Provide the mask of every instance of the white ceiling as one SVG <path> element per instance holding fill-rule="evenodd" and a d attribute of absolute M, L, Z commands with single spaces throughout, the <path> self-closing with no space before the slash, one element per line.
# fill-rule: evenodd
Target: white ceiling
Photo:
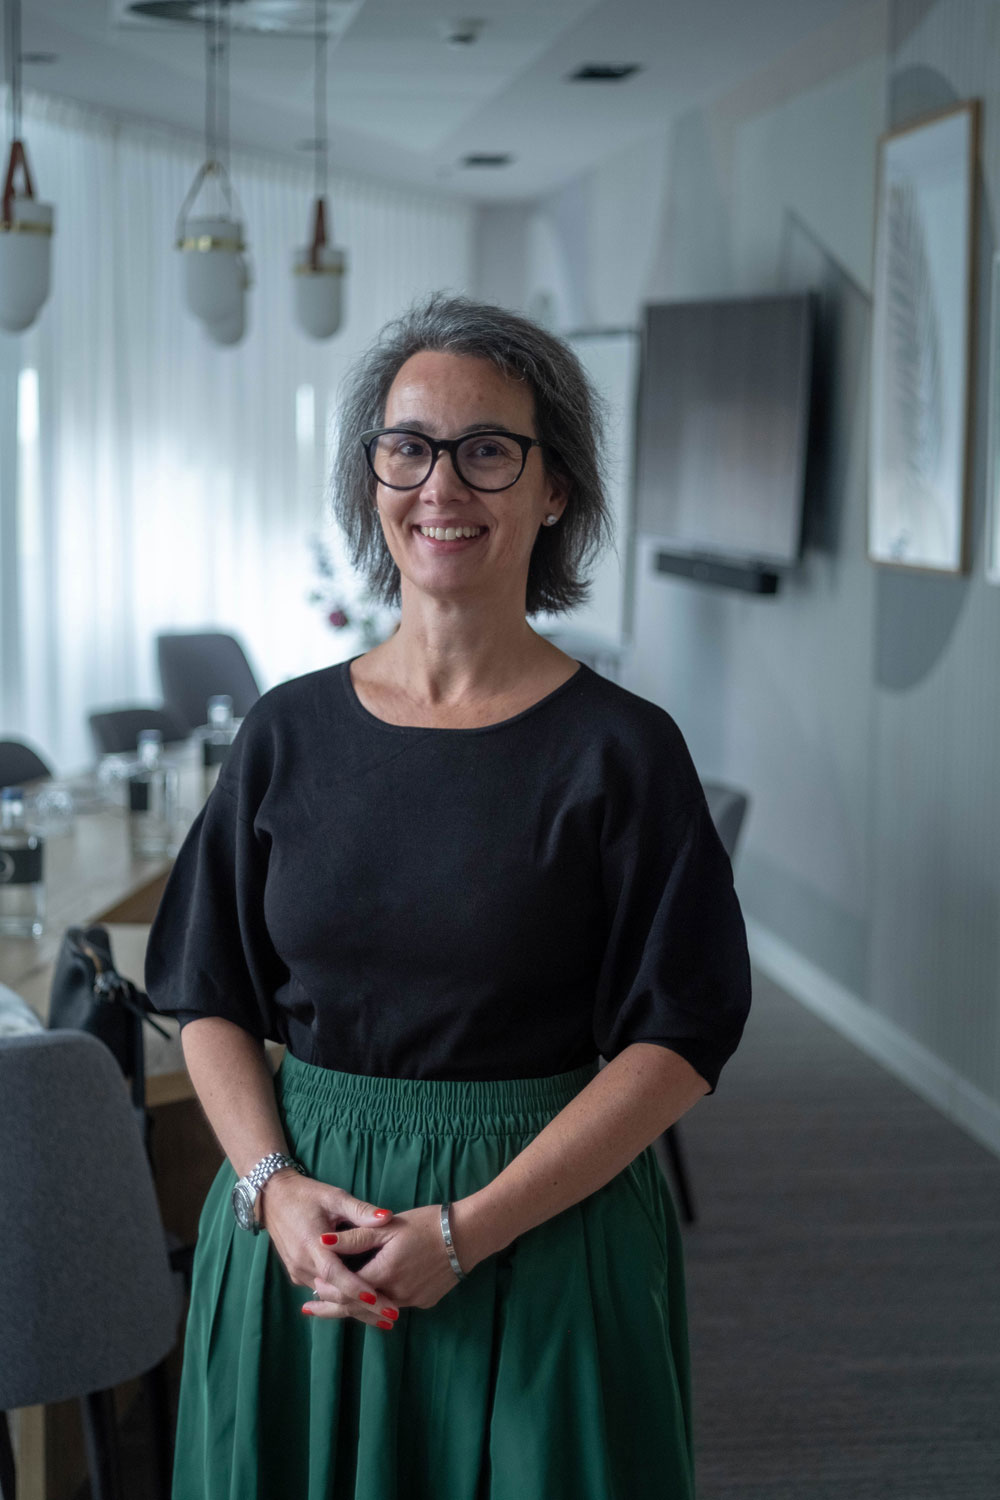
<path fill-rule="evenodd" d="M 529 199 L 556 188 L 581 171 L 660 128 L 676 113 L 733 86 L 845 12 L 864 9 L 863 0 L 453 0 L 339 0 L 331 6 L 329 109 L 332 164 L 354 171 L 435 186 L 484 200 Z M 23 0 L 23 51 L 56 53 L 55 63 L 25 65 L 24 87 L 107 108 L 123 115 L 200 132 L 204 113 L 204 41 L 201 27 L 126 17 L 127 0 Z M 304 159 L 300 143 L 313 136 L 313 44 L 308 38 L 236 34 L 231 48 L 232 140 Z M 586 63 L 640 63 L 643 70 L 622 84 L 566 82 L 567 74 Z M 450 47 L 441 35 L 449 22 L 471 15 L 485 21 L 479 40 L 472 47 Z M 510 167 L 466 169 L 457 164 L 468 152 L 510 152 L 515 158 Z"/>

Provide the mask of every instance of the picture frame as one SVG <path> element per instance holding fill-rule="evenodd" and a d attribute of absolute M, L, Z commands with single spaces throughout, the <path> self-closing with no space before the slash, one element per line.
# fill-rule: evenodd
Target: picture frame
<path fill-rule="evenodd" d="M 876 564 L 950 574 L 967 572 L 976 215 L 976 190 L 980 105 L 973 99 L 886 134 L 880 139 L 874 269 L 868 529 L 868 556 Z"/>
<path fill-rule="evenodd" d="M 986 572 L 987 582 L 1000 585 L 1000 251 L 993 256 L 991 282 L 991 301 L 987 331 L 990 353 L 988 429 L 989 438 L 987 475 Z"/>

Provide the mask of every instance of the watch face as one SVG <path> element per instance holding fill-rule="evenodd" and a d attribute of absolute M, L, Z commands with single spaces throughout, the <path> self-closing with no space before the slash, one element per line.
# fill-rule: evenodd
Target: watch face
<path fill-rule="evenodd" d="M 248 1230 L 254 1230 L 255 1222 L 253 1210 L 255 1198 L 244 1182 L 240 1181 L 235 1186 L 232 1193 L 232 1205 L 237 1221 L 242 1228 Z"/>

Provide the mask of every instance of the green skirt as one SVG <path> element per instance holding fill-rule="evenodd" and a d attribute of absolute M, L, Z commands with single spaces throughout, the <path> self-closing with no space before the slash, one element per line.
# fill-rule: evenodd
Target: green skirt
<path fill-rule="evenodd" d="M 691 1500 L 693 1490 L 688 1351 L 680 1238 L 672 1202 L 651 1147 L 606 1186 L 488 1257 L 431 1309 L 401 1308 L 397 1327 L 389 1334 L 351 1319 L 317 1320 L 300 1314 L 310 1289 L 292 1284 L 266 1233 L 253 1236 L 237 1227 L 229 1202 L 236 1173 L 224 1162 L 209 1192 L 201 1217 L 181 1381 L 173 1500 L 575 1500 Z M 527 1080 L 452 1082 L 358 1076 L 309 1065 L 287 1054 L 274 1081 L 289 1147 L 311 1175 L 394 1211 L 464 1197 L 491 1181 L 594 1075 L 595 1067 Z"/>

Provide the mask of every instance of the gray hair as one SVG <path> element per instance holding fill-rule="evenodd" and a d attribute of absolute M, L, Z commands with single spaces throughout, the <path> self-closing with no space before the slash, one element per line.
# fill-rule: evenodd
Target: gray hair
<path fill-rule="evenodd" d="M 564 483 L 568 501 L 558 526 L 541 528 L 530 559 L 527 584 L 526 613 L 567 611 L 587 598 L 586 568 L 612 539 L 602 460 L 603 404 L 570 346 L 529 320 L 500 307 L 438 292 L 388 324 L 347 375 L 339 407 L 337 443 L 331 478 L 331 504 L 347 542 L 352 561 L 366 577 L 372 595 L 389 606 L 400 602 L 400 575 L 384 540 L 375 505 L 375 482 L 358 439 L 361 432 L 382 426 L 389 389 L 402 364 L 420 351 L 444 352 L 491 360 L 508 378 L 526 381 L 533 392 L 537 433 L 547 473 Z"/>

